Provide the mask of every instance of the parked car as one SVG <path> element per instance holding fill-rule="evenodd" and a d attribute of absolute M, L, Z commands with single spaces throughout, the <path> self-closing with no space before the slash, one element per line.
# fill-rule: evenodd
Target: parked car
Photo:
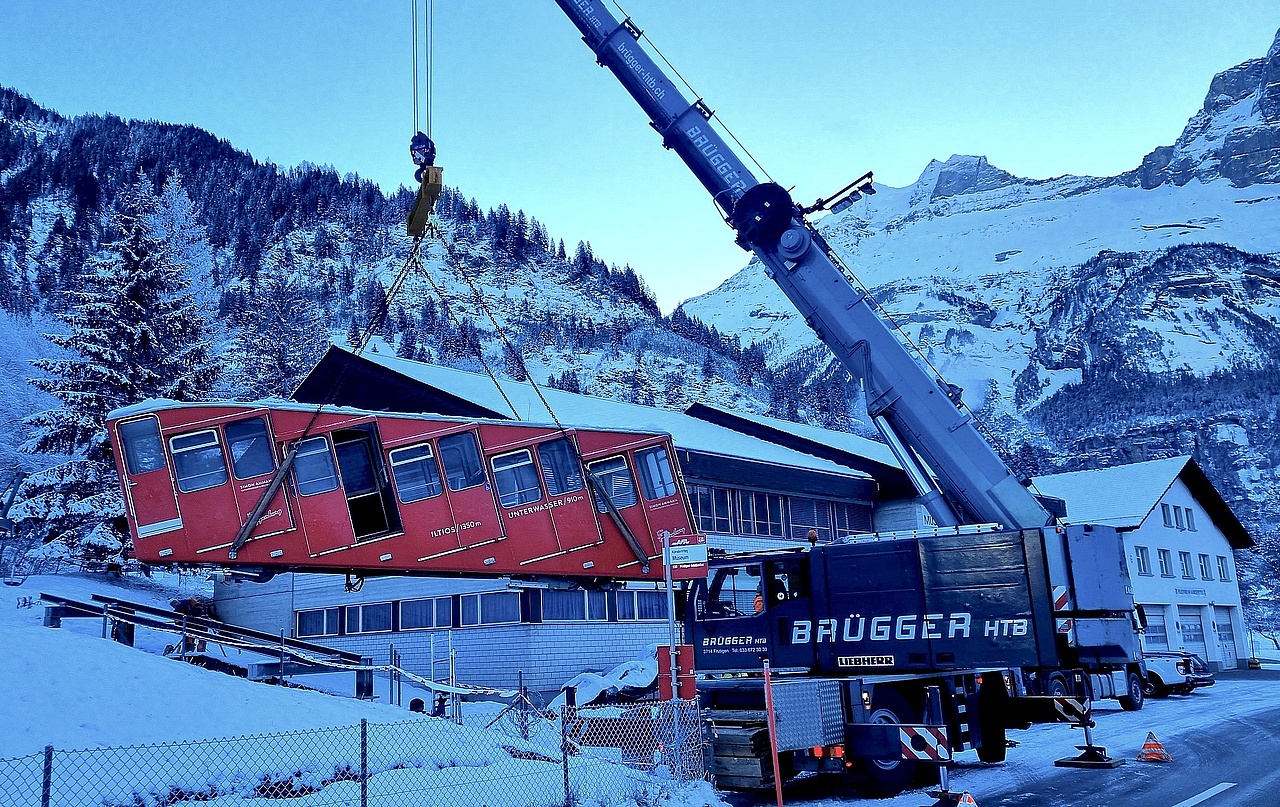
<path fill-rule="evenodd" d="M 1205 662 L 1196 654 L 1180 651 L 1148 651 L 1143 654 L 1147 672 L 1146 694 L 1151 697 L 1161 698 L 1173 694 L 1191 694 L 1196 688 L 1211 686 L 1215 683 L 1215 678 Z"/>

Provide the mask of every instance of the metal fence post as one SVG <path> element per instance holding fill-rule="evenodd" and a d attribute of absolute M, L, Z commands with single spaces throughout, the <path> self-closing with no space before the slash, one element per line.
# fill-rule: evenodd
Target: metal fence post
<path fill-rule="evenodd" d="M 574 807 L 570 788 L 569 767 L 569 745 L 567 725 L 569 717 L 574 710 L 576 703 L 576 690 L 571 687 L 565 690 L 566 701 L 561 710 L 561 722 L 562 758 L 564 801 L 565 807 Z"/>
<path fill-rule="evenodd" d="M 49 745 L 44 748 L 43 776 L 42 780 L 41 807 L 48 807 L 51 803 L 51 787 L 53 755 L 54 751 L 53 746 Z"/>
<path fill-rule="evenodd" d="M 368 807 L 368 754 L 367 731 L 367 719 L 361 719 L 360 730 L 360 803 L 361 807 Z"/>

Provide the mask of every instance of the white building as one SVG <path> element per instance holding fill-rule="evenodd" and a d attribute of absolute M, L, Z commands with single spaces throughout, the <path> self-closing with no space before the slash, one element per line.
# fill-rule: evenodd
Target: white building
<path fill-rule="evenodd" d="M 1037 492 L 1066 501 L 1068 522 L 1114 525 L 1123 534 L 1135 602 L 1142 607 L 1148 626 L 1142 641 L 1146 650 L 1186 650 L 1200 655 L 1215 670 L 1235 668 L 1248 654 L 1234 552 L 1254 546 L 1251 537 L 1193 459 L 1185 456 L 1102 469 L 1044 476 L 1033 479 Z"/>

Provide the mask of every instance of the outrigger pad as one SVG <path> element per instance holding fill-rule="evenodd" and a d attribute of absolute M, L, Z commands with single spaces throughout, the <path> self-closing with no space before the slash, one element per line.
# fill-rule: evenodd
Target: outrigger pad
<path fill-rule="evenodd" d="M 407 231 L 409 235 L 416 238 L 425 234 L 429 218 L 443 190 L 443 168 L 439 166 L 424 166 L 421 170 L 424 175 L 416 197 L 409 214 L 407 222 Z"/>
<path fill-rule="evenodd" d="M 1084 768 L 1116 768 L 1125 764 L 1125 760 L 1112 758 L 1106 755 L 1106 747 L 1090 745 L 1078 745 L 1077 748 L 1083 752 L 1079 756 L 1059 759 L 1054 762 L 1055 767 Z"/>

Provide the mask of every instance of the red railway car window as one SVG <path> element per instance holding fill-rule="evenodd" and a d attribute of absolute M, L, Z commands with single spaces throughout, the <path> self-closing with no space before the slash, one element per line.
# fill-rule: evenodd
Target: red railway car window
<path fill-rule="evenodd" d="M 485 482 L 485 475 L 475 436 L 471 431 L 445 437 L 439 440 L 440 455 L 450 490 L 455 492 L 481 485 Z"/>
<path fill-rule="evenodd" d="M 620 456 L 595 462 L 589 465 L 590 470 L 600 481 L 610 500 L 616 508 L 621 509 L 635 505 L 638 499 L 635 485 L 624 457 Z M 609 511 L 603 502 L 597 501 L 597 508 L 601 514 Z"/>
<path fill-rule="evenodd" d="M 568 440 L 562 438 L 550 442 L 539 444 L 537 448 L 544 483 L 550 496 L 557 496 L 580 490 L 584 487 L 585 481 L 576 451 Z"/>
<path fill-rule="evenodd" d="M 511 453 L 492 457 L 491 461 L 501 506 L 509 508 L 538 501 L 543 498 L 531 452 L 527 448 Z"/>
<path fill-rule="evenodd" d="M 123 443 L 126 463 L 129 475 L 137 475 L 165 468 L 165 460 L 158 422 L 153 416 L 143 419 L 119 425 L 119 434 Z"/>
<path fill-rule="evenodd" d="M 218 486 L 228 481 L 226 464 L 215 429 L 171 437 L 169 442 L 175 465 L 175 475 L 179 490 L 185 494 Z"/>
<path fill-rule="evenodd" d="M 275 465 L 271 442 L 264 418 L 255 417 L 227 424 L 225 430 L 234 476 L 239 480 L 247 479 L 273 472 Z"/>
<path fill-rule="evenodd" d="M 392 473 L 400 501 L 407 504 L 438 496 L 444 491 L 430 443 L 393 450 L 389 454 Z"/>
<path fill-rule="evenodd" d="M 336 470 L 327 438 L 322 436 L 308 439 L 300 444 L 294 465 L 295 481 L 299 494 L 305 496 L 323 493 L 335 490 L 338 486 Z"/>
<path fill-rule="evenodd" d="M 659 446 L 636 452 L 635 457 L 645 498 L 651 500 L 669 497 L 676 493 L 676 487 L 671 465 L 665 447 Z"/>

